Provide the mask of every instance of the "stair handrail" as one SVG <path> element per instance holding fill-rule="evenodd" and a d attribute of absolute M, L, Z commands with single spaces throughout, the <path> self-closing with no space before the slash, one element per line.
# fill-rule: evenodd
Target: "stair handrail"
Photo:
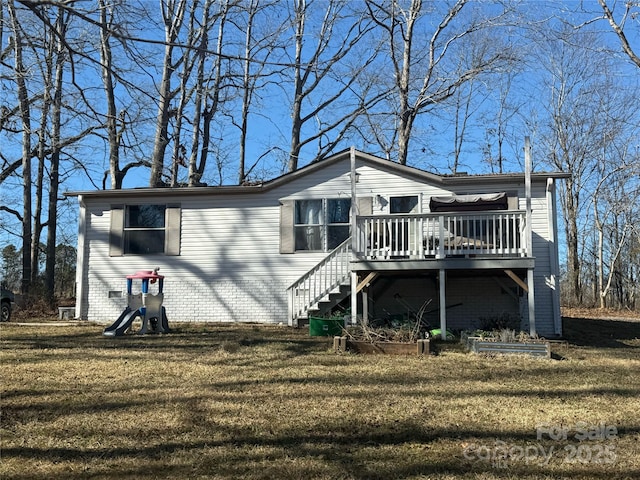
<path fill-rule="evenodd" d="M 293 321 L 299 317 L 328 294 L 350 278 L 351 267 L 350 263 L 351 257 L 351 237 L 349 237 L 309 270 L 295 281 L 288 287 L 289 297 L 289 322 Z"/>

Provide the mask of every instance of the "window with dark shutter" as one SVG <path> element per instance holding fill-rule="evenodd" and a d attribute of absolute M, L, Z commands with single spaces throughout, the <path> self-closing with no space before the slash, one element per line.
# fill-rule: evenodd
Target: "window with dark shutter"
<path fill-rule="evenodd" d="M 180 255 L 181 219 L 181 209 L 179 205 L 150 204 L 141 204 L 139 205 L 122 205 L 112 206 L 111 211 L 110 236 L 110 256 L 162 254 L 169 255 Z"/>

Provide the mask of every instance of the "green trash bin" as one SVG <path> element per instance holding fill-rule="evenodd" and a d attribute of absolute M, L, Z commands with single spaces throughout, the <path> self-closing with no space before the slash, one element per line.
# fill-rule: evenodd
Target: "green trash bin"
<path fill-rule="evenodd" d="M 345 323 L 343 318 L 327 318 L 309 317 L 309 326 L 310 336 L 335 336 L 341 334 Z"/>

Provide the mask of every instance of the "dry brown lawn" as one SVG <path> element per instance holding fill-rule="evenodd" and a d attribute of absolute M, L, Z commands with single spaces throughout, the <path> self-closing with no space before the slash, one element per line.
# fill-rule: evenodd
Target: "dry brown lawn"
<path fill-rule="evenodd" d="M 172 334 L 105 338 L 99 325 L 57 326 L 2 324 L 0 328 L 1 442 L 0 479 L 48 479 L 71 478 L 102 479 L 435 479 L 472 478 L 477 479 L 640 478 L 640 321 L 567 318 L 565 323 L 568 342 L 554 344 L 554 360 L 517 356 L 487 357 L 464 353 L 455 345 L 440 348 L 438 354 L 425 357 L 371 356 L 333 353 L 328 339 L 308 336 L 308 330 L 264 326 L 172 323 Z M 583 429 L 594 438 L 577 441 Z"/>

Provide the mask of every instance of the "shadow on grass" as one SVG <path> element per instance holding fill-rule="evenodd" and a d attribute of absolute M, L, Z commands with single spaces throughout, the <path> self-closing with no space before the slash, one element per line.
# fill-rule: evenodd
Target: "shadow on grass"
<path fill-rule="evenodd" d="M 417 420 L 397 423 L 384 423 L 374 426 L 369 423 L 336 424 L 328 420 L 322 431 L 291 432 L 274 435 L 267 431 L 258 432 L 220 427 L 215 439 L 186 442 L 146 443 L 137 448 L 96 448 L 92 449 L 15 447 L 4 449 L 3 458 L 58 464 L 91 465 L 95 475 L 85 474 L 84 478 L 209 478 L 201 476 L 211 475 L 215 478 L 255 479 L 331 478 L 373 480 L 412 478 L 435 473 L 472 478 L 485 473 L 481 478 L 605 478 L 639 478 L 640 470 L 612 471 L 611 465 L 591 463 L 573 466 L 561 465 L 566 456 L 557 442 L 536 440 L 535 433 L 525 434 L 516 431 L 459 429 L 430 429 L 427 422 Z M 509 458 L 500 466 L 485 454 L 496 454 L 496 445 L 505 445 L 509 448 L 543 447 L 547 451 L 554 447 L 555 454 L 547 464 L 541 452 L 527 459 Z M 13 479 L 39 479 L 37 471 L 23 474 Z M 627 434 L 639 434 L 637 428 Z"/>
<path fill-rule="evenodd" d="M 18 333 L 15 331 L 5 337 L 6 348 L 29 350 L 46 350 L 65 349 L 76 350 L 97 349 L 161 351 L 167 349 L 189 353 L 218 348 L 233 350 L 237 347 L 258 347 L 278 344 L 285 350 L 295 355 L 302 355 L 317 351 L 327 350 L 328 340 L 322 337 L 310 337 L 307 331 L 294 329 L 287 327 L 276 327 L 234 324 L 225 325 L 189 324 L 179 324 L 171 327 L 171 332 L 167 334 L 150 334 L 146 335 L 128 334 L 116 337 L 103 337 L 101 326 L 58 327 L 12 327 L 24 329 Z"/>
<path fill-rule="evenodd" d="M 640 342 L 636 345 L 629 345 L 629 341 L 638 341 L 640 338 L 640 321 L 632 321 L 601 319 L 583 318 L 563 317 L 564 338 L 571 343 L 578 346 L 601 348 L 620 348 L 635 349 L 640 348 Z"/>
<path fill-rule="evenodd" d="M 310 337 L 307 329 L 247 324 L 186 324 L 176 323 L 170 325 L 171 333 L 164 335 L 146 335 L 142 336 L 130 334 L 119 337 L 102 337 L 103 326 L 53 327 L 13 327 L 25 329 L 21 332 L 13 332 L 6 337 L 11 347 L 41 350 L 46 349 L 111 348 L 117 350 L 156 349 L 161 350 L 167 348 L 189 352 L 197 351 L 203 348 L 259 347 L 279 343 L 292 354 L 301 355 L 316 351 L 322 351 L 328 348 L 330 341 L 327 337 Z M 634 349 L 640 348 L 640 321 L 631 321 L 585 318 L 563 317 L 564 337 L 571 344 L 584 347 Z M 435 354 L 445 351 L 460 351 L 461 345 L 440 345 L 434 342 L 433 349 Z"/>
<path fill-rule="evenodd" d="M 589 380 L 594 368 L 584 361 L 574 365 L 527 359 L 485 359 L 455 354 L 437 359 L 439 375 L 429 368 L 429 359 L 338 356 L 328 353 L 329 338 L 308 337 L 308 332 L 273 326 L 177 325 L 170 335 L 130 336 L 115 339 L 102 337 L 98 328 L 33 331 L 11 330 L 4 338 L 3 345 L 21 350 L 16 358 L 26 362 L 25 353 L 42 363 L 50 357 L 38 350 L 65 350 L 62 355 L 76 361 L 79 379 L 86 373 L 82 366 L 100 349 L 107 362 L 132 353 L 134 357 L 145 350 L 155 356 L 184 351 L 176 360 L 185 364 L 214 365 L 231 376 L 233 367 L 247 367 L 237 379 L 201 374 L 196 393 L 181 395 L 182 376 L 167 384 L 150 377 L 132 385 L 148 393 L 141 397 L 131 396 L 131 384 L 90 384 L 93 401 L 70 401 L 66 398 L 85 387 L 67 388 L 54 382 L 57 391 L 51 400 L 40 399 L 38 393 L 22 387 L 4 392 L 3 427 L 5 432 L 19 431 L 22 425 L 44 423 L 75 414 L 107 414 L 107 427 L 100 416 L 95 420 L 93 444 L 68 442 L 64 432 L 57 430 L 46 444 L 3 442 L 3 461 L 41 469 L 10 476 L 16 479 L 55 478 L 56 467 L 82 473 L 80 478 L 177 478 L 282 479 L 315 478 L 369 479 L 442 477 L 521 478 L 639 478 L 638 468 L 608 470 L 601 464 L 578 465 L 575 471 L 565 466 L 515 463 L 504 469 L 463 455 L 466 443 L 493 446 L 496 440 L 520 446 L 536 442 L 535 432 L 500 428 L 499 421 L 491 421 L 485 429 L 465 427 L 465 418 L 460 418 L 461 426 L 435 426 L 437 411 L 397 421 L 395 404 L 381 407 L 381 415 L 332 417 L 330 410 L 313 422 L 301 422 L 306 406 L 333 402 L 338 394 L 343 402 L 361 406 L 373 394 L 380 403 L 388 392 L 420 402 L 447 407 L 448 397 L 493 397 L 497 404 L 503 398 L 532 399 L 532 405 L 605 397 L 612 404 L 640 395 L 635 383 L 608 379 L 616 371 L 620 380 L 628 375 L 628 365 L 613 365 L 600 384 Z M 255 409 L 255 417 L 242 417 L 232 422 L 228 406 L 269 403 L 279 406 L 284 397 L 296 405 L 278 414 L 295 416 L 290 428 L 271 427 Z M 176 409 L 176 426 L 158 424 L 141 431 L 135 423 L 125 424 L 109 438 L 112 422 L 119 422 L 119 412 L 154 412 L 161 404 Z M 620 334 L 613 322 L 572 319 L 566 324 L 578 330 L 571 341 L 584 346 L 591 335 L 602 336 L 602 330 Z M 628 421 L 618 427 L 621 441 L 640 434 L 636 421 Z M 623 342 L 637 338 L 628 330 L 610 347 L 635 348 Z M 134 447 L 119 446 L 118 438 L 141 439 Z M 566 389 L 562 381 L 570 375 L 582 380 Z M 255 371 L 261 365 L 274 371 L 268 379 Z M 204 356 L 212 349 L 219 349 L 238 354 Z M 371 365 L 386 362 L 388 368 L 372 373 Z M 310 383 L 325 387 L 315 396 Z M 532 387 L 516 382 L 526 375 Z M 105 429 L 103 441 L 98 447 L 94 441 Z M 262 356 L 252 357 L 252 349 L 261 349 Z M 452 382 L 467 385 L 461 389 L 452 387 Z M 300 391 L 298 384 L 310 387 Z M 272 349 L 279 354 L 265 353 Z"/>

